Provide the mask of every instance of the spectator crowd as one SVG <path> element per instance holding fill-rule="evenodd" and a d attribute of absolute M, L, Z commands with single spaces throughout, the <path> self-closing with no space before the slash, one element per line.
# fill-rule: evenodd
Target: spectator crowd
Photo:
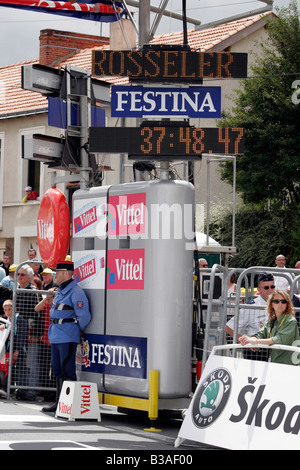
<path fill-rule="evenodd" d="M 6 339 L 5 330 L 14 328 L 13 343 L 13 355 L 12 382 L 16 387 L 15 398 L 30 400 L 51 398 L 51 394 L 48 389 L 55 387 L 55 379 L 53 375 L 51 364 L 51 347 L 48 336 L 48 332 L 50 324 L 50 308 L 55 292 L 59 288 L 55 282 L 55 271 L 39 263 L 35 249 L 29 249 L 27 262 L 22 263 L 15 276 L 18 266 L 11 262 L 10 255 L 4 255 L 3 260 L 0 264 L 0 353 L 0 397 L 6 398 L 8 371 L 8 360 L 11 341 L 11 334 Z M 10 325 L 13 306 L 13 289 L 17 289 L 15 299 L 15 316 L 14 325 Z"/>

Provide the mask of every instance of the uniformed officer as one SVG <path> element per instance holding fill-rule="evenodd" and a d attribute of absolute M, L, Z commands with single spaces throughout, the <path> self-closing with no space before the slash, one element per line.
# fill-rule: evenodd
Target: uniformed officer
<path fill-rule="evenodd" d="M 90 321 L 91 317 L 89 309 L 89 302 L 84 292 L 77 284 L 73 278 L 74 264 L 70 261 L 57 262 L 56 269 L 55 282 L 59 285 L 50 310 L 50 318 L 52 322 L 49 328 L 48 336 L 51 344 L 51 350 L 52 368 L 57 380 L 57 398 L 56 403 L 49 407 L 43 408 L 43 411 L 50 412 L 56 411 L 62 385 L 64 380 L 77 381 L 75 363 L 75 357 L 77 345 L 80 341 L 80 331 L 84 330 Z"/>

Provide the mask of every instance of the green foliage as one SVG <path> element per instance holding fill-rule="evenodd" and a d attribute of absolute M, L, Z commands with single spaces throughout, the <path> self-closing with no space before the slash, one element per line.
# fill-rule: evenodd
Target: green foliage
<path fill-rule="evenodd" d="M 236 216 L 236 244 L 239 252 L 231 258 L 231 267 L 273 266 L 276 255 L 282 252 L 287 258 L 287 266 L 292 268 L 300 257 L 300 105 L 291 98 L 295 90 L 295 81 L 300 79 L 300 23 L 297 2 L 293 0 L 288 7 L 277 10 L 278 17 L 267 19 L 268 40 L 260 46 L 263 52 L 256 60 L 249 77 L 241 83 L 241 89 L 236 90 L 235 105 L 231 113 L 223 113 L 219 126 L 244 127 L 246 131 L 246 153 L 237 157 L 237 172 L 236 187 L 246 204 L 238 209 Z M 231 244 L 231 211 L 224 210 L 215 216 L 210 228 L 210 235 L 225 246 Z M 232 163 L 225 163 L 222 169 L 222 179 L 232 183 Z"/>
<path fill-rule="evenodd" d="M 294 209 L 292 216 L 291 233 L 291 245 L 293 248 L 292 252 L 293 251 L 291 259 L 292 263 L 291 265 L 294 266 L 296 262 L 300 260 L 300 204 L 298 204 Z"/>
<path fill-rule="evenodd" d="M 292 1 L 288 8 L 279 9 L 279 18 L 267 20 L 267 28 L 269 39 L 266 43 L 261 45 L 263 52 L 262 57 L 257 57 L 251 72 L 252 77 L 243 82 L 241 90 L 236 91 L 235 106 L 232 114 L 224 114 L 219 124 L 223 126 L 234 127 L 244 127 L 246 131 L 246 147 L 245 154 L 237 157 L 237 190 L 243 195 L 245 202 L 260 203 L 270 200 L 276 201 L 282 204 L 296 204 L 300 202 L 300 104 L 293 104 L 292 97 L 294 90 L 292 85 L 295 80 L 300 78 L 300 29 L 299 14 L 296 2 Z M 229 162 L 223 166 L 222 178 L 232 183 L 232 166 Z"/>
<path fill-rule="evenodd" d="M 240 207 L 237 211 L 236 218 L 236 244 L 239 252 L 230 259 L 230 267 L 240 267 L 247 268 L 251 266 L 274 266 L 275 257 L 280 253 L 284 254 L 287 258 L 287 267 L 293 267 L 300 256 L 300 205 L 296 211 L 290 208 L 283 208 L 275 205 L 270 208 L 259 206 L 245 206 Z M 224 209 L 214 212 L 210 226 L 210 235 L 226 247 L 231 244 L 232 218 L 231 210 L 224 210 Z"/>

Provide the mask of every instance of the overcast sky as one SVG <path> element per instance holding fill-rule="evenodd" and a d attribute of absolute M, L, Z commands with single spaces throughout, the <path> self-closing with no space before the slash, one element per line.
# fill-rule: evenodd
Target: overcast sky
<path fill-rule="evenodd" d="M 74 31 L 96 35 L 109 36 L 109 25 L 106 23 L 98 23 L 91 21 L 76 19 L 66 19 L 63 17 L 51 14 L 43 14 L 8 8 L 0 7 L 0 66 L 16 63 L 27 60 L 36 59 L 39 55 L 39 32 L 43 29 L 52 29 L 68 31 Z M 250 0 L 186 0 L 187 10 L 187 16 L 195 18 L 199 20 L 203 23 L 225 18 L 238 13 L 252 11 L 265 5 L 262 1 Z M 182 22 L 180 21 L 164 17 L 161 22 L 156 34 L 169 33 L 182 30 Z M 182 0 L 170 0 L 166 9 L 180 13 L 182 12 Z M 274 0 L 274 7 L 288 6 L 290 0 Z M 161 0 L 151 0 L 151 5 L 159 6 Z M 138 25 L 138 16 L 136 12 L 134 17 Z M 138 10 L 133 7 L 129 7 L 132 12 Z M 194 25 L 188 24 L 188 29 L 192 29 Z M 154 14 L 151 14 L 151 23 L 154 18 Z M 297 1 L 299 5 L 300 0 Z"/>

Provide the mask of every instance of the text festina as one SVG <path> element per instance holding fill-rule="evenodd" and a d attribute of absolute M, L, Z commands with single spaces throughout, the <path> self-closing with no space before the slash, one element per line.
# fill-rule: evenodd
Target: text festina
<path fill-rule="evenodd" d="M 111 115 L 115 117 L 125 117 L 162 116 L 182 116 L 212 118 L 221 118 L 221 87 L 199 87 L 193 86 L 182 88 L 171 88 L 136 86 L 112 86 L 111 111 Z"/>
<path fill-rule="evenodd" d="M 107 344 L 91 344 L 92 348 L 91 363 L 97 362 L 99 364 L 116 366 L 121 367 L 137 368 L 140 369 L 141 367 L 140 353 L 138 349 L 139 348 L 127 347 L 119 345 Z"/>
<path fill-rule="evenodd" d="M 87 347 L 89 359 L 85 369 L 88 368 L 90 372 L 103 373 L 132 377 L 146 378 L 147 370 L 147 338 L 91 334 L 86 333 L 84 337 L 87 341 L 88 347 Z"/>

